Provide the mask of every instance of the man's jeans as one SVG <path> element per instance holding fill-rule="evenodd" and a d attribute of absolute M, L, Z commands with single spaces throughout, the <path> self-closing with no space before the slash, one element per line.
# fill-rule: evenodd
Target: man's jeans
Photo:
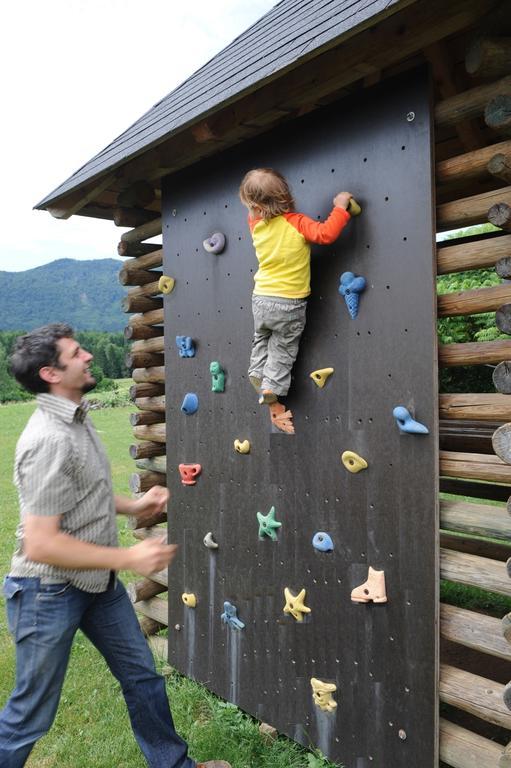
<path fill-rule="evenodd" d="M 38 578 L 7 577 L 4 584 L 9 628 L 16 643 L 16 687 L 5 707 L 0 713 L 0 767 L 5 768 L 23 768 L 35 742 L 50 728 L 56 713 L 74 635 L 79 627 L 102 654 L 115 677 L 119 680 L 128 708 L 133 732 L 149 766 L 153 768 L 193 768 L 195 763 L 187 757 L 187 745 L 175 732 L 162 677 L 156 673 L 152 656 L 124 587 L 120 582 L 113 578 L 107 592 L 96 594 L 87 593 L 67 584 L 41 584 Z"/>

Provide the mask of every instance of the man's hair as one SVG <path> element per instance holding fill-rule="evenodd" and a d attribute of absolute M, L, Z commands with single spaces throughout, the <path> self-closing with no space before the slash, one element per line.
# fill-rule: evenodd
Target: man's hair
<path fill-rule="evenodd" d="M 268 220 L 274 217 L 294 210 L 294 200 L 288 184 L 283 175 L 271 168 L 260 168 L 251 170 L 246 174 L 241 183 L 239 193 L 242 203 L 250 209 L 257 208 L 261 211 L 261 215 L 264 220 Z"/>
<path fill-rule="evenodd" d="M 49 384 L 39 377 L 39 370 L 44 367 L 49 366 L 57 368 L 64 368 L 59 362 L 60 351 L 57 346 L 58 339 L 74 337 L 74 331 L 69 325 L 62 323 L 51 323 L 17 338 L 10 360 L 10 370 L 18 382 L 26 389 L 35 394 L 49 391 Z"/>

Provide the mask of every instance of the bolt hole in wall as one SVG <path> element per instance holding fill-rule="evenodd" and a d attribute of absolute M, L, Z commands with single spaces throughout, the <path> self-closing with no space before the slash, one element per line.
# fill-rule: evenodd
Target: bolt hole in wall
<path fill-rule="evenodd" d="M 219 454 L 237 470 L 224 473 L 211 467 L 207 485 L 206 472 L 192 492 L 204 501 L 200 532 L 210 529 L 209 521 L 217 520 L 217 532 L 226 538 L 223 550 L 220 542 L 218 564 L 225 557 L 225 574 L 234 572 L 237 554 L 257 573 L 258 582 L 267 582 L 272 573 L 285 584 L 286 569 L 291 562 L 294 570 L 289 583 L 297 590 L 309 587 L 308 598 L 314 603 L 312 621 L 305 625 L 311 638 L 325 617 L 321 614 L 324 594 L 328 590 L 336 595 L 335 602 L 345 621 L 352 607 L 342 603 L 342 594 L 348 596 L 353 586 L 348 575 L 349 555 L 341 556 L 341 548 L 330 556 L 329 565 L 343 561 L 342 579 L 337 572 L 326 570 L 326 555 L 322 559 L 300 549 L 301 524 L 305 518 L 309 525 L 321 521 L 317 527 L 331 532 L 336 544 L 342 541 L 341 532 L 351 544 L 346 550 L 356 557 L 356 551 L 366 567 L 372 564 L 373 546 L 382 553 L 381 567 L 387 564 L 385 554 L 392 546 L 378 520 L 389 507 L 381 502 L 380 487 L 371 486 L 371 473 L 389 476 L 391 484 L 397 482 L 391 471 L 397 469 L 398 462 L 387 464 L 394 457 L 383 450 L 392 435 L 384 436 L 381 426 L 390 404 L 379 393 L 371 403 L 379 418 L 368 416 L 361 397 L 367 402 L 367 392 L 372 390 L 367 378 L 357 374 L 356 380 L 348 383 L 346 369 L 354 367 L 367 351 L 385 349 L 385 323 L 379 324 L 379 316 L 392 311 L 390 298 L 405 302 L 406 280 L 387 264 L 393 253 L 406 250 L 407 236 L 403 236 L 399 224 L 403 208 L 408 209 L 407 195 L 394 191 L 394 179 L 380 171 L 382 152 L 373 150 L 374 142 L 359 143 L 351 167 L 335 151 L 328 157 L 314 131 L 302 133 L 308 140 L 303 145 L 315 142 L 314 157 L 293 166 L 285 142 L 291 143 L 289 135 L 277 148 L 270 146 L 267 153 L 252 154 L 246 148 L 240 162 L 223 165 L 222 173 L 215 175 L 211 193 L 199 201 L 192 176 L 187 197 L 177 205 L 186 211 L 189 224 L 182 243 L 175 244 L 182 256 L 178 257 L 179 266 L 190 270 L 187 286 L 185 281 L 180 284 L 190 290 L 189 297 L 178 300 L 178 292 L 170 299 L 167 322 L 172 323 L 178 315 L 181 321 L 192 316 L 198 324 L 194 328 L 179 328 L 179 332 L 197 336 L 203 351 L 211 349 L 211 359 L 217 359 L 229 367 L 230 382 L 224 394 L 226 409 L 220 410 L 219 403 L 203 409 L 200 419 L 205 415 L 210 423 L 199 427 L 205 435 L 204 456 L 185 457 L 189 461 L 203 461 L 205 471 L 207 454 L 212 465 Z M 246 365 L 242 364 L 250 349 L 244 345 L 252 332 L 246 319 L 250 314 L 248 300 L 255 270 L 250 236 L 241 237 L 245 213 L 237 200 L 237 187 L 243 171 L 256 165 L 273 165 L 289 175 L 290 168 L 298 209 L 323 220 L 334 193 L 345 187 L 359 195 L 363 210 L 362 217 L 352 221 L 334 249 L 317 250 L 321 260 L 313 276 L 313 294 L 309 303 L 308 319 L 288 403 L 299 413 L 302 435 L 298 429 L 296 439 L 270 434 L 266 423 L 261 424 L 261 409 L 243 376 L 246 376 Z M 357 610 L 357 621 L 344 622 L 341 643 L 335 646 L 331 658 L 319 656 L 316 662 L 318 677 L 337 679 L 353 662 L 353 649 L 357 647 L 357 632 L 361 631 L 369 613 Z M 294 642 L 295 626 L 285 623 L 278 609 L 275 617 L 266 607 L 271 603 L 277 604 L 280 596 L 277 589 L 271 599 L 260 600 L 261 608 L 247 597 L 244 611 L 239 607 L 240 619 L 247 620 L 247 627 L 269 621 L 270 628 L 275 621 L 281 635 L 279 643 L 289 643 L 292 653 L 287 656 L 297 662 L 295 676 L 304 675 L 302 653 Z M 359 316 L 353 322 L 342 314 L 347 309 L 341 304 L 331 301 L 330 290 L 336 292 L 340 274 L 346 269 L 365 276 L 370 289 L 361 298 Z M 284 521 L 278 541 L 269 548 L 264 541 L 255 543 L 250 553 L 252 533 L 248 522 L 256 511 L 266 511 L 275 503 L 279 519 Z M 373 461 L 366 476 L 341 474 L 344 472 L 338 456 L 344 449 L 359 450 L 366 456 L 361 445 L 353 444 L 353 437 L 369 443 L 380 430 L 379 443 L 371 443 Z M 185 239 L 202 238 L 214 231 L 221 231 L 224 211 L 233 219 L 225 227 L 228 248 L 213 261 L 199 249 L 195 265 L 185 264 L 197 251 L 195 241 L 190 253 L 185 244 Z M 391 387 L 380 387 L 385 393 L 409 385 L 399 359 L 395 361 L 376 353 L 376 372 L 370 370 L 379 383 L 392 380 Z M 248 458 L 221 452 L 222 443 L 231 446 L 233 437 L 241 437 L 247 427 L 254 448 Z M 257 654 L 261 659 L 267 644 L 270 655 L 275 652 L 270 637 L 259 643 L 256 632 L 242 638 L 249 661 Z M 331 365 L 335 367 L 334 376 L 322 391 L 312 387 L 308 376 L 312 370 Z M 315 450 L 324 445 L 320 462 L 312 461 L 310 449 L 307 457 L 301 456 L 301 446 L 310 434 L 318 444 Z M 228 644 L 221 626 L 214 628 L 215 648 L 226 648 L 219 653 L 229 669 Z M 403 151 L 406 141 L 399 135 L 391 146 L 387 140 L 388 154 L 404 164 Z M 404 339 L 409 329 L 415 333 L 414 318 L 408 321 L 408 308 L 398 327 L 403 347 L 410 342 Z M 220 588 L 215 599 L 234 599 L 232 580 L 227 574 L 224 588 Z M 385 619 L 390 621 L 391 611 L 401 614 L 395 594 L 390 600 Z M 182 376 L 185 361 L 169 375 L 170 393 L 174 384 L 173 378 Z M 355 435 L 347 410 L 361 415 L 355 422 L 360 427 Z M 416 248 L 416 223 L 411 224 L 410 247 Z M 206 279 L 200 279 L 203 295 L 192 295 L 198 280 L 207 271 Z M 301 692 L 293 707 L 301 708 L 303 695 L 301 681 L 297 689 Z M 365 650 L 359 649 L 361 669 L 366 669 Z M 193 502 L 186 515 L 193 519 L 198 507 Z M 347 525 L 356 519 L 362 522 L 355 532 Z M 414 165 L 415 152 L 407 153 L 407 165 Z M 371 205 L 382 215 L 365 216 Z M 227 195 L 224 182 L 228 177 L 233 191 Z M 400 637 L 393 623 L 388 628 L 393 636 Z M 382 218 L 389 217 L 384 230 L 379 229 Z M 291 584 L 291 578 L 304 579 L 304 584 Z M 347 143 L 356 143 L 360 137 L 350 135 Z M 274 697 L 267 683 L 265 699 Z M 307 722 L 307 712 L 300 713 L 300 723 Z M 350 181 L 346 181 L 348 169 L 355 168 Z M 218 509 L 225 508 L 225 518 L 218 518 Z M 186 436 L 186 447 L 198 444 Z M 241 591 L 243 575 L 233 589 Z M 371 494 L 376 504 L 367 505 L 367 496 Z M 352 189 L 351 180 L 359 178 L 359 186 Z M 371 168 L 368 167 L 367 149 L 371 149 Z M 403 273 L 412 261 L 403 259 Z M 404 169 L 403 178 L 406 182 L 411 168 Z M 247 688 L 258 687 L 256 676 Z M 295 453 L 304 462 L 295 466 Z M 384 370 L 393 361 L 393 373 Z M 369 520 L 375 529 L 369 538 Z M 323 170 L 316 172 L 316 157 Z M 230 178 L 231 167 L 240 169 Z M 188 420 L 188 429 L 199 424 Z M 275 471 L 271 475 L 267 465 L 274 465 Z M 184 276 L 176 275 L 178 287 Z M 194 365 L 200 363 L 200 348 Z M 368 357 L 366 372 L 373 363 Z M 352 440 L 351 444 L 337 445 L 337 443 Z M 327 669 L 333 660 L 335 670 Z M 328 477 L 337 478 L 332 486 Z M 389 593 L 393 578 L 389 575 Z M 387 192 L 392 187 L 392 200 Z M 396 303 L 396 316 L 401 316 Z M 213 424 L 214 435 L 208 434 Z M 402 552 L 396 551 L 396 561 Z M 368 760 L 369 740 L 365 760 Z M 195 213 L 191 210 L 195 199 Z M 392 520 L 384 522 L 392 527 Z M 395 768 L 403 768 L 395 761 Z M 200 314 L 197 312 L 197 305 L 201 306 Z"/>

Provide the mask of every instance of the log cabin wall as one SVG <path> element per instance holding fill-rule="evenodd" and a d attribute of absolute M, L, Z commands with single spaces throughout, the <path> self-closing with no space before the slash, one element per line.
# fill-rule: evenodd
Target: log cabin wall
<path fill-rule="evenodd" d="M 435 133 L 436 152 L 437 232 L 441 232 L 490 221 L 502 228 L 499 233 L 438 243 L 437 262 L 439 275 L 481 268 L 506 269 L 503 261 L 511 255 L 511 133 L 509 129 L 509 104 L 511 88 L 507 42 L 496 43 L 493 36 L 476 41 L 474 29 L 425 47 L 422 55 L 430 64 L 436 84 Z M 452 394 L 439 396 L 440 430 L 440 492 L 472 498 L 472 502 L 443 496 L 440 503 L 441 548 L 440 577 L 446 580 L 510 597 L 511 583 L 504 564 L 509 556 L 510 518 L 502 503 L 510 497 L 511 465 L 493 452 L 492 437 L 497 427 L 511 420 L 509 375 L 511 341 L 445 345 L 439 349 L 439 366 L 495 365 L 497 392 L 486 394 Z M 501 699 L 510 673 L 511 646 L 504 640 L 499 618 L 445 604 L 440 605 L 440 634 L 442 639 L 440 749 L 442 764 L 459 768 L 510 768 L 511 752 L 504 749 L 511 726 L 511 715 Z M 123 309 L 132 314 L 125 335 L 134 342 L 129 361 L 133 368 L 132 398 L 139 411 L 131 417 L 137 443 L 129 447 L 137 470 L 132 479 L 132 490 L 139 493 L 157 483 L 166 483 L 163 315 L 160 287 L 162 248 L 143 241 L 162 232 L 157 203 L 151 203 L 146 222 L 119 213 L 117 223 L 122 226 L 131 221 L 136 228 L 122 237 L 118 254 L 128 257 L 119 278 L 130 289 Z M 504 323 L 511 297 L 510 282 L 502 285 L 438 297 L 438 317 L 446 317 L 496 311 Z M 131 593 L 149 634 L 168 623 L 166 602 L 160 595 L 166 590 L 167 574 L 163 572 L 134 586 Z M 147 521 L 134 532 L 138 538 L 156 533 L 152 525 L 165 525 L 163 520 Z M 396 70 L 379 73 L 382 79 Z M 128 198 L 120 208 L 130 209 Z M 368 76 L 366 86 L 375 80 Z"/>

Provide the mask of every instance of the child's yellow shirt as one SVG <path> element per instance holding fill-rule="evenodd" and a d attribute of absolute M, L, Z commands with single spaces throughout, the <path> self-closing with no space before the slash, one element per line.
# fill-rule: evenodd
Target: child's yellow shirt
<path fill-rule="evenodd" d="M 259 269 L 254 277 L 254 294 L 298 299 L 307 297 L 310 293 L 310 243 L 329 244 L 335 241 L 352 216 L 343 208 L 335 207 L 325 222 L 318 222 L 301 213 L 286 213 L 265 221 L 261 218 L 248 218 L 249 225 L 259 265 Z"/>

